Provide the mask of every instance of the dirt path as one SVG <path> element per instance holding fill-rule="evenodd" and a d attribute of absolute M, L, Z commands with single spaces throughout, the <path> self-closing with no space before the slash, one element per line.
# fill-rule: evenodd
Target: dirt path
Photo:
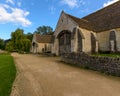
<path fill-rule="evenodd" d="M 96 72 L 85 70 L 78 68 L 73 67 L 68 65 L 63 64 L 59 62 L 59 58 L 48 57 L 44 57 L 33 55 L 20 55 L 15 53 L 11 55 L 14 56 L 16 64 L 18 70 L 18 74 L 16 79 L 15 82 L 11 96 L 120 96 L 120 78 L 107 76 L 102 75 Z"/>

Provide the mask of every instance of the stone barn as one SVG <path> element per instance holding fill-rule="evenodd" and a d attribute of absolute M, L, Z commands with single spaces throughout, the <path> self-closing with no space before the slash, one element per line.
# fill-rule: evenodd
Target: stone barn
<path fill-rule="evenodd" d="M 47 53 L 51 53 L 52 47 L 52 35 L 46 35 L 34 34 L 33 37 L 31 51 L 31 53 L 43 53 L 43 52 Z"/>
<path fill-rule="evenodd" d="M 52 46 L 52 53 L 59 55 L 66 53 L 75 52 L 75 53 L 80 52 L 91 53 L 104 52 L 120 52 L 120 10 L 119 12 L 120 6 L 120 1 L 117 2 L 100 10 L 96 11 L 96 12 L 82 18 L 78 18 L 74 16 L 68 14 L 63 11 L 62 12 L 58 21 L 54 34 L 54 42 Z"/>

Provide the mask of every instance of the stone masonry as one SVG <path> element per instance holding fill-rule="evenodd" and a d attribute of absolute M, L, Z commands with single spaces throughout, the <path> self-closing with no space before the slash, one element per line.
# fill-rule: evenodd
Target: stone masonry
<path fill-rule="evenodd" d="M 79 67 L 90 69 L 104 73 L 117 76 L 120 76 L 120 58 L 106 57 L 91 56 L 84 53 L 70 53 L 62 55 L 62 61 L 66 63 L 72 64 L 76 66 L 81 66 Z"/>

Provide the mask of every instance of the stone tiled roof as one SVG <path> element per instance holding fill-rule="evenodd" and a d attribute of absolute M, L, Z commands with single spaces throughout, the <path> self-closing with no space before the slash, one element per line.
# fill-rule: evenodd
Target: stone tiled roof
<path fill-rule="evenodd" d="M 89 23 L 91 22 L 86 21 L 88 20 L 78 18 L 71 15 L 64 13 L 73 20 L 82 28 L 89 29 L 87 30 L 92 30 L 93 28 L 92 24 Z"/>
<path fill-rule="evenodd" d="M 119 1 L 115 3 L 100 10 L 87 16 L 81 19 L 84 19 L 90 22 L 92 22 L 90 23 L 94 25 L 94 26 L 93 30 L 97 32 L 105 31 L 108 30 L 116 28 L 120 28 L 120 1 Z"/>
<path fill-rule="evenodd" d="M 120 1 L 119 1 L 115 3 L 106 7 L 91 14 L 82 18 L 82 19 L 75 17 L 65 13 L 65 14 L 71 18 L 73 20 L 79 25 L 79 27 L 83 28 L 97 32 L 100 32 L 116 28 L 120 28 Z"/>
<path fill-rule="evenodd" d="M 52 43 L 53 39 L 52 41 L 53 38 L 52 35 L 45 35 L 35 34 L 36 36 L 36 41 L 40 43 Z"/>

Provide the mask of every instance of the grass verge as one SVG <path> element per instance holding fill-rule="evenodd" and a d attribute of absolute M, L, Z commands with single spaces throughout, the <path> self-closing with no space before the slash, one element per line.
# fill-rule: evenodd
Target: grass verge
<path fill-rule="evenodd" d="M 112 58 L 120 57 L 120 53 L 116 53 L 106 54 L 100 53 L 102 54 L 93 54 L 93 56 L 97 56 L 104 57 L 114 57 Z"/>
<path fill-rule="evenodd" d="M 5 53 L 1 54 L 0 55 L 0 96 L 10 96 L 11 91 L 13 82 L 15 78 L 16 74 L 16 70 L 13 58 L 10 54 L 5 54 L 7 53 L 3 54 Z"/>

